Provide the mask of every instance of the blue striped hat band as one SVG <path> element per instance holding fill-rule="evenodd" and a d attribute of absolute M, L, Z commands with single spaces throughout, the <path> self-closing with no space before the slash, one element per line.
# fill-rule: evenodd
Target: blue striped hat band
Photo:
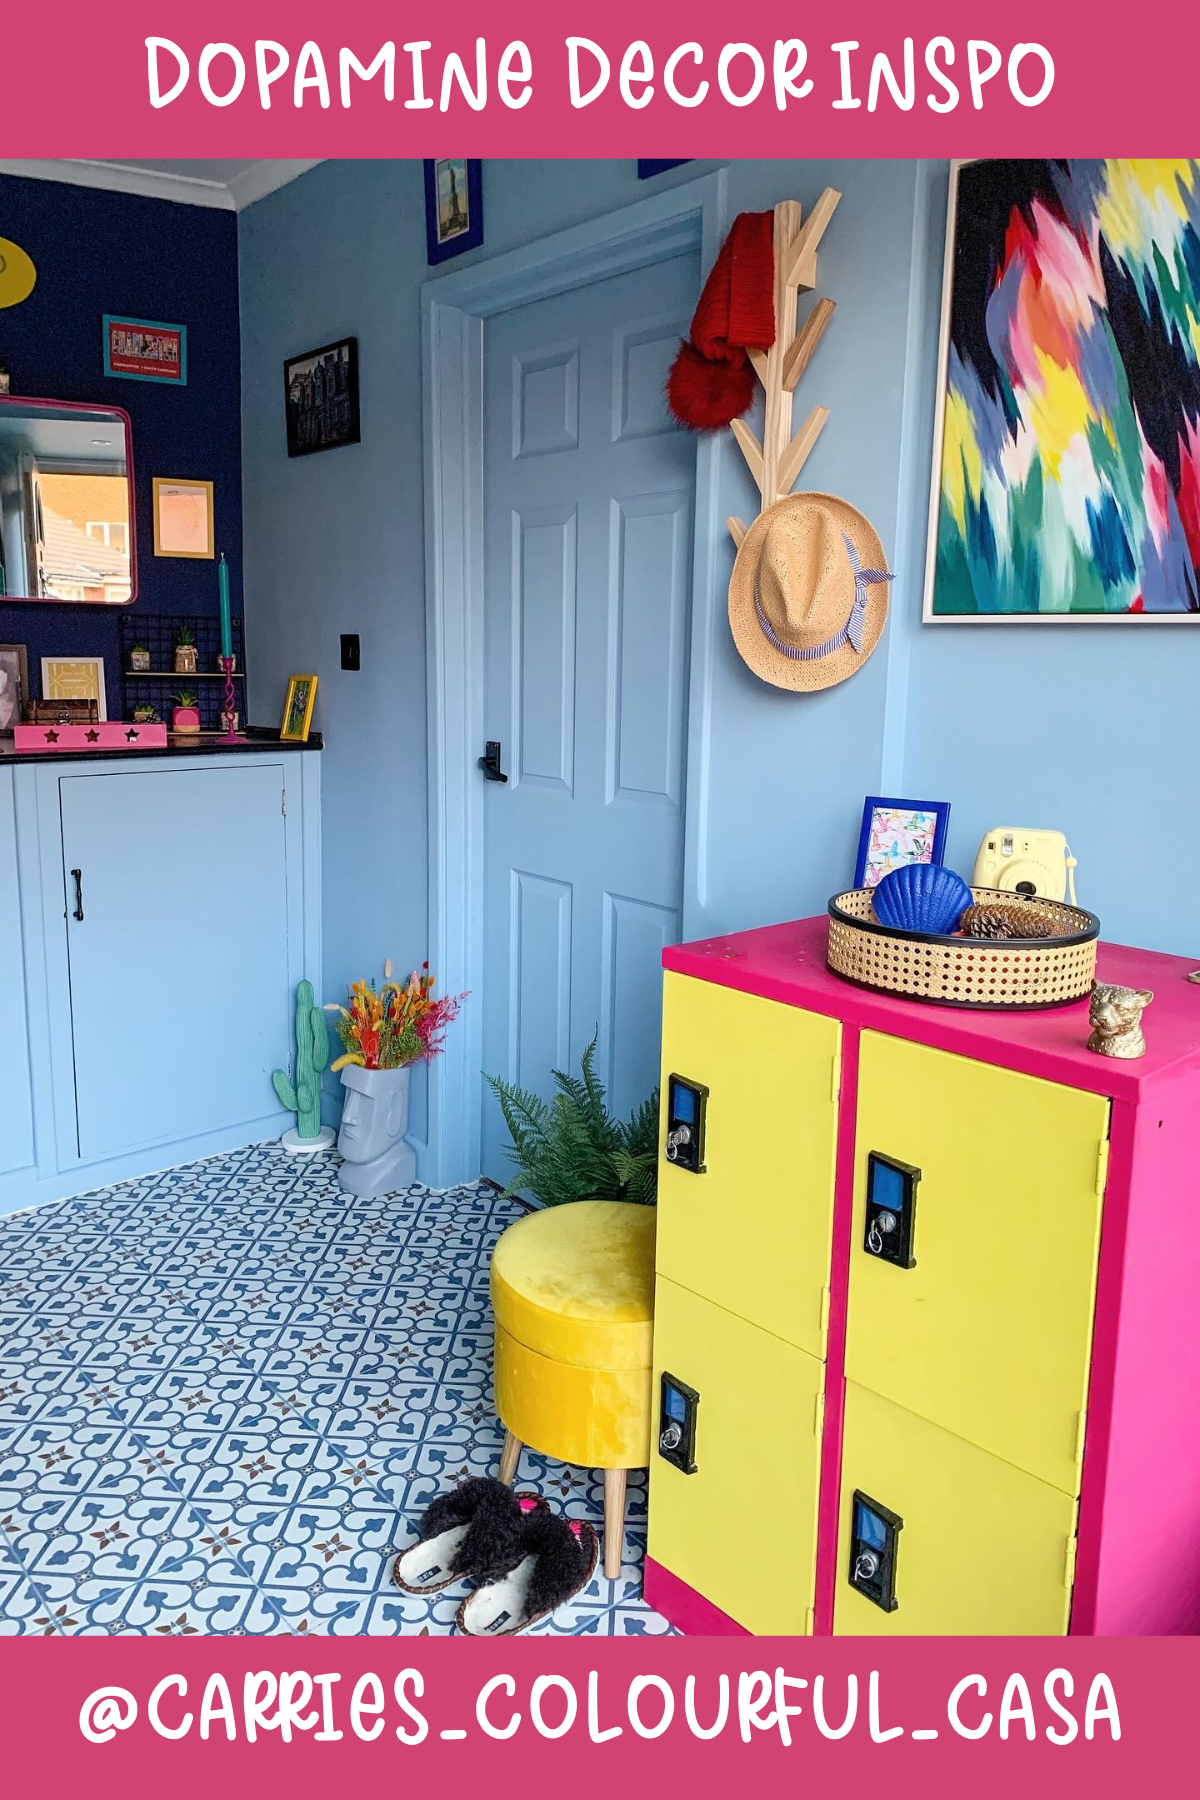
<path fill-rule="evenodd" d="M 841 629 L 822 644 L 812 647 L 800 648 L 783 642 L 770 625 L 755 591 L 755 609 L 761 630 L 772 647 L 789 659 L 799 662 L 818 661 L 848 643 L 857 654 L 861 655 L 868 590 L 869 585 L 889 582 L 895 578 L 889 571 L 863 567 L 855 545 L 847 534 L 841 533 L 854 576 L 855 596 L 848 619 Z"/>

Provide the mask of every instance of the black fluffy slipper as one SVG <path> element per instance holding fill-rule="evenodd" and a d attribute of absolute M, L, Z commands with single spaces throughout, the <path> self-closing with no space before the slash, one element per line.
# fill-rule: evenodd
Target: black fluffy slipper
<path fill-rule="evenodd" d="M 481 1581 L 491 1581 L 503 1575 L 523 1556 L 523 1527 L 526 1520 L 547 1509 L 547 1503 L 539 1495 L 517 1492 L 492 1477 L 472 1477 L 432 1503 L 419 1522 L 417 1543 L 398 1555 L 393 1568 L 394 1581 L 405 1591 L 422 1595 L 437 1592 L 468 1576 Z"/>
<path fill-rule="evenodd" d="M 598 1535 L 587 1521 L 568 1521 L 547 1510 L 528 1513 L 522 1525 L 520 1561 L 467 1596 L 457 1610 L 457 1629 L 465 1634 L 490 1637 L 521 1633 L 546 1617 L 586 1586 L 595 1571 L 598 1554 Z"/>

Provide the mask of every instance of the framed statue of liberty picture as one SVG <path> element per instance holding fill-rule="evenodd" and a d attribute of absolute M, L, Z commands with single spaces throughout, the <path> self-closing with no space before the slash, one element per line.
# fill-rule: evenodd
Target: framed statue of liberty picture
<path fill-rule="evenodd" d="M 1194 622 L 1200 618 L 1200 160 L 1196 159 L 976 159 L 951 166 L 924 608 L 926 622 Z"/>
<path fill-rule="evenodd" d="M 424 164 L 426 213 L 427 263 L 433 265 L 483 244 L 482 160 L 462 159 L 425 159 Z"/>

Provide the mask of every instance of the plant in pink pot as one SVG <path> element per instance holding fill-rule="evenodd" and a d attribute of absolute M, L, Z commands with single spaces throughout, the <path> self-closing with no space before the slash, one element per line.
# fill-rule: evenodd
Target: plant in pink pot
<path fill-rule="evenodd" d="M 187 690 L 182 690 L 173 697 L 172 730 L 176 733 L 198 733 L 200 729 L 200 715 L 197 694 Z"/>

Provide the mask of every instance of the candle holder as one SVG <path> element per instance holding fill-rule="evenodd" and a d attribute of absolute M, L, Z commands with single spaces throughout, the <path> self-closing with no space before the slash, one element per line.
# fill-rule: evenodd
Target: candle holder
<path fill-rule="evenodd" d="M 236 657 L 230 656 L 219 656 L 218 662 L 225 679 L 221 716 L 222 726 L 221 741 L 230 743 L 244 741 L 244 734 L 236 729 L 237 712 L 235 684 L 233 678 Z"/>

